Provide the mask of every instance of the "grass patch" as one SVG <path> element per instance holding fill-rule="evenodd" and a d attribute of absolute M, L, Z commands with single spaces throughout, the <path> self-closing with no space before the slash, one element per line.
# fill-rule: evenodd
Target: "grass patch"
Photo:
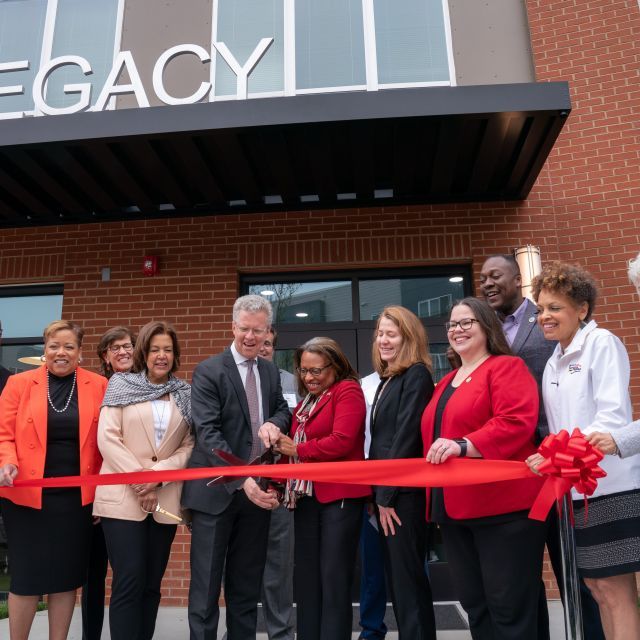
<path fill-rule="evenodd" d="M 5 600 L 5 602 L 0 602 L 0 619 L 4 619 L 8 617 L 8 604 Z M 47 605 L 43 602 L 39 602 L 37 607 L 37 611 L 42 611 L 47 609 Z"/>

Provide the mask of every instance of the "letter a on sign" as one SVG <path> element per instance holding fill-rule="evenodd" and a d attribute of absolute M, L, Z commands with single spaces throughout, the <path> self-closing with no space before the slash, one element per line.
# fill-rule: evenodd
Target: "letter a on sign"
<path fill-rule="evenodd" d="M 110 73 L 100 94 L 94 108 L 95 111 L 102 111 L 111 96 L 120 95 L 134 94 L 138 103 L 138 107 L 149 107 L 150 105 L 146 94 L 137 68 L 130 51 L 122 51 L 117 55 Z M 117 86 L 116 82 L 125 68 L 130 78 L 130 83 Z"/>

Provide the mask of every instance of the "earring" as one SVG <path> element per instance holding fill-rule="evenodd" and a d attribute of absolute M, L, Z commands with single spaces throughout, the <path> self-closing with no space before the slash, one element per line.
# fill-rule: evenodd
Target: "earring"
<path fill-rule="evenodd" d="M 82 357 L 79 357 L 78 362 L 79 364 L 82 363 Z"/>
<path fill-rule="evenodd" d="M 47 361 L 46 360 L 46 358 L 44 354 L 40 356 L 40 360 L 43 362 Z"/>

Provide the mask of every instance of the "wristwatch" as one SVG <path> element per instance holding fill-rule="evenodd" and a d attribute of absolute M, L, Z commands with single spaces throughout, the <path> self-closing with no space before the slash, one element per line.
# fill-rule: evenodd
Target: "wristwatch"
<path fill-rule="evenodd" d="M 453 441 L 459 445 L 461 449 L 459 457 L 466 457 L 468 444 L 467 440 L 463 439 L 454 439 Z"/>

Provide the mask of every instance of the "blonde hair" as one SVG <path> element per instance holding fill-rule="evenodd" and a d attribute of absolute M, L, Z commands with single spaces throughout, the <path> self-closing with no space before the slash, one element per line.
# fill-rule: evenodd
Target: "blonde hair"
<path fill-rule="evenodd" d="M 48 324 L 43 331 L 43 336 L 45 344 L 50 339 L 57 333 L 60 331 L 69 331 L 73 333 L 76 339 L 78 347 L 82 347 L 82 342 L 84 335 L 84 330 L 77 324 L 71 321 L 57 320 Z"/>
<path fill-rule="evenodd" d="M 413 364 L 422 363 L 432 372 L 432 362 L 429 352 L 429 345 L 427 333 L 420 319 L 411 311 L 401 306 L 389 306 L 384 308 L 379 317 L 374 334 L 372 349 L 372 362 L 377 373 L 382 377 L 388 377 L 401 374 Z M 380 323 L 383 318 L 390 320 L 398 328 L 403 340 L 396 358 L 390 364 L 381 359 L 376 339 Z"/>

